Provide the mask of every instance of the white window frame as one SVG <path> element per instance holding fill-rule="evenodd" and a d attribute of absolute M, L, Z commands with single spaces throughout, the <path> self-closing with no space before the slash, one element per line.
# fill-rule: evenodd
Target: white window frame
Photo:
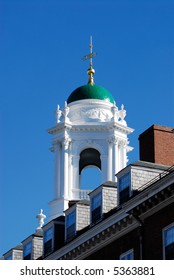
<path fill-rule="evenodd" d="M 131 254 L 132 254 L 132 259 L 130 260 L 134 260 L 134 249 L 131 249 L 125 252 L 120 255 L 120 260 L 128 260 L 126 259 L 128 258 L 125 259 L 125 257 Z"/>
<path fill-rule="evenodd" d="M 165 252 L 165 246 L 166 248 L 165 239 L 165 232 L 171 228 L 174 227 L 174 223 L 172 223 L 170 224 L 164 228 L 163 229 L 162 233 L 163 241 L 163 259 L 165 260 L 166 259 Z"/>

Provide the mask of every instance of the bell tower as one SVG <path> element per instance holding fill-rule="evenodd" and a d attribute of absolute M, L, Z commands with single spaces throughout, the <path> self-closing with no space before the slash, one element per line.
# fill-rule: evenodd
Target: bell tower
<path fill-rule="evenodd" d="M 49 129 L 49 133 L 53 136 L 51 149 L 54 153 L 55 162 L 54 163 L 54 198 L 50 203 L 51 212 L 50 215 L 50 220 L 62 215 L 64 210 L 68 208 L 69 201 L 73 200 L 88 199 L 89 190 L 82 190 L 80 184 L 80 177 L 83 169 L 89 166 L 95 166 L 101 170 L 101 183 L 108 181 L 116 181 L 115 174 L 127 165 L 127 153 L 133 149 L 129 146 L 128 134 L 134 131 L 128 127 L 125 119 L 126 113 L 123 104 L 119 110 L 113 97 L 109 91 L 102 87 L 94 84 L 94 75 L 95 71 L 92 64 L 92 57 L 96 54 L 92 52 L 92 39 L 90 45 L 90 54 L 84 57 L 84 59 L 90 59 L 90 66 L 88 70 L 89 79 L 87 84 L 76 89 L 71 93 L 62 109 L 58 104 L 56 112 L 56 125 Z"/>

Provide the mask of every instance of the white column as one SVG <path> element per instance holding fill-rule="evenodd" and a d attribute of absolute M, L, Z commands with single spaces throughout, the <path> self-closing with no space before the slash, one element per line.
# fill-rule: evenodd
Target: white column
<path fill-rule="evenodd" d="M 119 170 L 119 157 L 118 142 L 118 137 L 114 136 L 113 139 L 113 181 L 116 181 L 116 177 L 115 175 Z"/>
<path fill-rule="evenodd" d="M 72 189 L 72 199 L 78 199 L 79 197 L 80 185 L 79 170 L 79 164 L 80 156 L 78 155 L 74 155 L 72 161 L 73 159 L 73 168 L 72 172 L 73 172 L 72 176 L 73 180 Z"/>
<path fill-rule="evenodd" d="M 127 163 L 127 141 L 125 140 L 123 144 L 123 168 L 126 167 Z"/>
<path fill-rule="evenodd" d="M 112 157 L 113 143 L 112 139 L 108 139 L 108 157 L 107 172 L 107 181 L 111 181 L 113 180 L 112 176 L 113 170 L 113 161 Z"/>
<path fill-rule="evenodd" d="M 127 155 L 126 157 L 127 153 L 126 151 L 127 143 L 126 145 L 127 141 L 125 140 L 121 140 L 120 143 L 120 149 L 119 147 L 120 151 L 120 169 L 122 169 L 126 166 L 127 160 Z"/>
<path fill-rule="evenodd" d="M 68 198 L 68 182 L 69 176 L 68 178 L 69 170 L 69 152 L 68 148 L 69 146 L 70 140 L 69 138 L 65 138 L 63 142 L 62 143 L 62 168 L 63 166 L 62 175 L 63 176 L 61 182 L 62 180 L 61 196 L 63 196 L 65 199 Z"/>
<path fill-rule="evenodd" d="M 61 161 L 61 152 L 60 143 L 58 142 L 57 141 L 54 145 L 54 154 L 55 152 L 54 158 L 55 156 L 54 163 L 54 199 L 56 199 L 60 197 L 61 193 L 60 186 L 61 188 L 60 179 L 61 175 L 60 171 Z"/>

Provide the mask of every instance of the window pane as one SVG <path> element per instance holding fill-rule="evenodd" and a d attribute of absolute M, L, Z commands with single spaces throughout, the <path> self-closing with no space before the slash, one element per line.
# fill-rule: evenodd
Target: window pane
<path fill-rule="evenodd" d="M 66 220 L 67 218 L 67 227 L 72 226 L 70 225 L 75 224 L 76 220 L 76 211 L 71 212 L 69 215 L 68 213 Z"/>
<path fill-rule="evenodd" d="M 169 228 L 164 230 L 164 238 L 165 254 L 165 259 L 168 260 L 173 260 L 174 258 L 174 226 L 172 226 Z"/>
<path fill-rule="evenodd" d="M 92 211 L 92 223 L 96 222 L 97 221 L 101 218 L 101 206 L 98 207 L 93 210 Z"/>
<path fill-rule="evenodd" d="M 92 198 L 92 202 L 91 209 L 93 210 L 97 208 L 102 206 L 102 193 L 101 192 Z"/>
<path fill-rule="evenodd" d="M 75 224 L 70 225 L 72 226 L 67 227 L 67 239 L 70 239 L 74 237 L 75 236 L 75 232 L 76 228 L 75 230 Z"/>
<path fill-rule="evenodd" d="M 129 187 L 127 187 L 127 188 L 121 191 L 120 191 L 119 195 L 120 203 L 121 204 L 125 202 L 129 199 Z"/>
<path fill-rule="evenodd" d="M 165 230 L 164 234 L 165 236 L 165 246 L 167 246 L 172 243 L 174 242 L 174 226 L 173 226 L 170 228 Z"/>
<path fill-rule="evenodd" d="M 121 191 L 128 187 L 130 187 L 130 173 L 127 173 L 127 174 L 120 178 L 119 181 L 119 191 Z"/>
<path fill-rule="evenodd" d="M 45 256 L 52 252 L 52 239 L 48 240 L 48 241 L 44 243 L 44 252 Z"/>
<path fill-rule="evenodd" d="M 12 260 L 12 255 L 11 255 L 7 257 L 6 256 L 5 260 Z"/>
<path fill-rule="evenodd" d="M 124 253 L 120 256 L 120 260 L 133 260 L 134 258 L 133 254 L 133 250 L 130 250 Z"/>
<path fill-rule="evenodd" d="M 68 214 L 66 218 L 66 239 L 69 240 L 67 239 L 71 239 L 75 236 L 76 230 L 76 212 L 74 209 L 74 211 Z"/>
<path fill-rule="evenodd" d="M 53 227 L 52 227 L 48 229 L 47 229 L 44 234 L 44 242 L 46 242 L 52 239 L 53 237 Z"/>
<path fill-rule="evenodd" d="M 32 247 L 32 242 L 31 241 L 25 245 L 24 248 L 24 254 L 23 252 L 24 256 L 24 257 L 31 253 Z"/>

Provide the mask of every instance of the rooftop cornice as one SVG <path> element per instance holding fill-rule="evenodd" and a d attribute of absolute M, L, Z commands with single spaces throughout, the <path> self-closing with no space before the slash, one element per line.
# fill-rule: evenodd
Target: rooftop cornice
<path fill-rule="evenodd" d="M 147 212 L 153 214 L 161 202 L 161 207 L 165 207 L 169 202 L 174 201 L 174 177 L 172 173 L 158 181 L 154 185 L 150 186 L 124 204 L 122 206 L 116 213 L 105 219 L 66 245 L 46 258 L 47 259 L 82 259 L 86 256 L 91 254 L 95 250 L 106 245 L 106 244 L 111 242 L 112 239 L 117 239 L 127 232 L 135 228 L 140 226 L 140 224 L 134 217 L 135 213 L 142 216 Z"/>

